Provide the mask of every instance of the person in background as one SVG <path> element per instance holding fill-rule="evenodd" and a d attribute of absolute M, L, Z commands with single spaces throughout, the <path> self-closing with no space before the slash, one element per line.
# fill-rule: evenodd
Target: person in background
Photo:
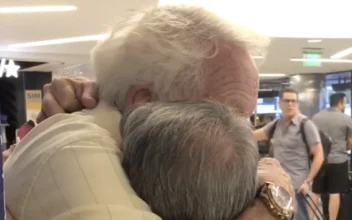
<path fill-rule="evenodd" d="M 18 131 L 18 136 L 19 140 L 23 139 L 35 126 L 35 122 L 31 120 L 28 121 L 21 126 Z"/>
<path fill-rule="evenodd" d="M 20 143 L 4 166 L 7 208 L 16 219 L 44 220 L 51 219 L 69 220 L 74 219 L 105 219 L 156 220 L 161 218 L 152 212 L 149 206 L 133 190 L 122 168 L 121 161 L 123 157 L 119 127 L 121 115 L 131 105 L 160 101 L 165 102 L 212 99 L 239 110 L 239 114 L 248 117 L 254 110 L 257 98 L 259 81 L 258 71 L 250 53 L 267 46 L 267 39 L 244 29 L 228 23 L 214 14 L 199 7 L 174 5 L 148 9 L 115 26 L 109 38 L 99 44 L 93 52 L 93 65 L 97 83 L 85 81 L 62 79 L 55 79 L 51 85 L 45 86 L 42 110 L 38 120 L 47 119 L 38 124 Z M 258 167 L 259 182 L 264 186 L 266 181 L 281 185 L 293 196 L 293 190 L 290 179 L 275 160 L 264 160 Z M 267 220 L 278 219 L 269 207 L 258 197 L 254 202 L 254 206 L 244 210 L 243 218 Z M 58 113 L 81 111 L 73 114 L 58 114 Z M 83 106 L 87 108 L 95 108 L 82 110 Z"/>
<path fill-rule="evenodd" d="M 20 140 L 24 138 L 35 126 L 35 122 L 31 120 L 29 120 L 29 121 L 23 124 L 20 128 L 18 132 L 18 139 Z M 14 150 L 17 144 L 16 142 L 16 144 L 12 144 L 8 149 L 2 152 L 3 163 L 5 162 L 12 153 Z"/>
<path fill-rule="evenodd" d="M 312 121 L 309 120 L 305 122 L 304 127 L 305 135 L 307 139 L 307 143 L 302 139 L 302 135 L 300 130 L 301 124 L 307 117 L 299 112 L 298 93 L 295 89 L 287 88 L 280 93 L 280 107 L 282 111 L 282 118 L 276 121 L 271 122 L 262 128 L 255 131 L 254 136 L 258 141 L 270 139 L 272 145 L 274 158 L 280 162 L 283 168 L 290 176 L 293 182 L 294 187 L 297 193 L 298 210 L 297 211 L 296 220 L 308 220 L 308 211 L 306 202 L 304 196 L 310 193 L 310 188 L 313 180 L 319 171 L 324 160 L 324 152 L 321 143 L 319 132 Z M 313 159 L 310 166 L 310 154 L 312 153 Z M 307 152 L 307 145 L 308 145 L 310 152 Z"/>
<path fill-rule="evenodd" d="M 331 138 L 332 145 L 331 146 L 331 150 L 327 158 L 327 162 L 324 175 L 321 175 L 319 179 L 315 180 L 313 186 L 313 191 L 316 195 L 314 196 L 316 204 L 318 201 L 319 195 L 329 193 L 329 220 L 336 220 L 337 218 L 340 206 L 340 198 L 341 194 L 347 192 L 349 187 L 348 170 L 348 163 L 349 157 L 346 151 L 352 147 L 352 118 L 344 114 L 346 105 L 346 97 L 344 93 L 335 93 L 330 96 L 330 107 L 320 112 L 313 116 L 312 120 L 319 128 L 324 133 Z"/>

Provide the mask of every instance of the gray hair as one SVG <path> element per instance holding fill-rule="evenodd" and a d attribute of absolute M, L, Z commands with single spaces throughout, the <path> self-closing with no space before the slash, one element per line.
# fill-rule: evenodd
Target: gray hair
<path fill-rule="evenodd" d="M 164 104 L 160 103 L 148 103 L 125 113 L 121 122 L 121 130 L 123 138 L 123 144 L 124 158 L 122 164 L 133 188 L 140 197 L 149 204 L 153 211 L 164 220 L 232 220 L 253 201 L 256 193 L 256 180 L 258 157 L 258 150 L 252 135 L 252 131 L 246 119 L 234 113 L 231 108 L 219 103 L 207 101 L 202 102 L 190 101 Z"/>
<path fill-rule="evenodd" d="M 94 70 L 100 90 L 100 98 L 105 101 L 123 111 L 126 107 L 126 98 L 130 89 L 136 86 L 148 86 L 152 92 L 152 95 L 162 101 L 198 100 L 203 92 L 205 67 L 204 62 L 217 54 L 220 42 L 224 42 L 241 47 L 249 52 L 263 53 L 269 42 L 267 38 L 242 27 L 231 24 L 218 16 L 198 6 L 177 6 L 173 5 L 147 9 L 138 13 L 133 17 L 114 26 L 108 39 L 99 44 L 93 51 L 92 57 Z"/>

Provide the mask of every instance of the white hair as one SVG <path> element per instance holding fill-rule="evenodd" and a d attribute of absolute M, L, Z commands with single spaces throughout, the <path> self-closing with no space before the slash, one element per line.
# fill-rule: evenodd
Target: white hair
<path fill-rule="evenodd" d="M 199 6 L 172 5 L 148 9 L 141 12 L 126 21 L 121 22 L 114 27 L 108 39 L 99 44 L 93 51 L 93 65 L 100 91 L 100 98 L 122 110 L 126 108 L 126 97 L 130 89 L 135 86 L 148 86 L 152 92 L 152 96 L 163 101 L 187 100 L 198 99 L 202 93 L 202 89 L 204 77 L 204 62 L 217 54 L 219 42 L 223 41 L 241 47 L 249 52 L 261 53 L 268 44 L 268 39 L 263 36 L 242 27 L 234 25 Z"/>

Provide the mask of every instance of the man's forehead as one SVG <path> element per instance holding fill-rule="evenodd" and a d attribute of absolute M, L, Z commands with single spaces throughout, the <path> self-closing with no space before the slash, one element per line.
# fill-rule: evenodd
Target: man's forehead
<path fill-rule="evenodd" d="M 283 99 L 298 99 L 298 97 L 296 93 L 290 92 L 286 92 L 284 93 L 283 94 Z"/>

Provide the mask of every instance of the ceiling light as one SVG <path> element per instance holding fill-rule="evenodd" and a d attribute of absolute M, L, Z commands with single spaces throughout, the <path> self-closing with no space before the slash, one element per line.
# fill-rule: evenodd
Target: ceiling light
<path fill-rule="evenodd" d="M 321 1 L 315 0 L 308 1 L 304 0 L 287 1 L 273 0 L 267 0 L 263 1 L 253 0 L 241 1 L 215 0 L 159 0 L 159 5 L 176 4 L 201 5 L 217 13 L 221 16 L 236 24 L 259 31 L 270 37 L 281 38 L 296 38 L 313 39 L 336 38 L 352 38 L 352 29 L 345 26 L 349 26 L 351 14 L 352 0 Z M 297 16 L 297 10 L 301 15 L 308 14 L 313 21 L 307 21 L 306 16 Z M 320 16 L 323 14 L 329 14 L 329 16 Z M 236 13 L 234 13 L 234 8 L 236 8 Z M 277 21 L 279 16 L 280 22 Z M 319 6 L 319 10 L 315 9 Z M 336 10 L 331 10 L 333 8 Z"/>
<path fill-rule="evenodd" d="M 307 40 L 308 43 L 319 43 L 323 41 L 320 39 L 310 39 L 312 40 Z"/>
<path fill-rule="evenodd" d="M 77 7 L 72 5 L 65 5 L 61 6 L 38 6 L 20 7 L 0 7 L 0 14 L 20 13 L 27 13 L 46 12 L 57 12 L 72 11 L 76 11 L 77 9 Z"/>
<path fill-rule="evenodd" d="M 52 45 L 56 45 L 73 43 L 82 42 L 97 41 L 106 39 L 109 35 L 110 34 L 101 34 L 99 35 L 95 35 L 83 36 L 67 38 L 56 39 L 41 41 L 30 42 L 15 44 L 8 45 L 8 47 L 13 48 L 21 48 L 36 47 Z"/>
<path fill-rule="evenodd" d="M 311 59 L 297 58 L 293 58 L 291 59 L 290 60 L 290 61 L 295 62 L 313 62 L 330 63 L 352 63 L 352 60 L 342 59 Z"/>
<path fill-rule="evenodd" d="M 286 76 L 286 74 L 280 73 L 260 73 L 259 76 L 262 77 L 282 77 Z"/>
<path fill-rule="evenodd" d="M 262 56 L 252 56 L 253 59 L 264 59 L 264 57 Z"/>
<path fill-rule="evenodd" d="M 351 54 L 352 54 L 352 47 L 347 49 L 346 49 L 339 52 L 331 56 L 330 58 L 335 59 L 339 59 L 347 56 Z"/>

